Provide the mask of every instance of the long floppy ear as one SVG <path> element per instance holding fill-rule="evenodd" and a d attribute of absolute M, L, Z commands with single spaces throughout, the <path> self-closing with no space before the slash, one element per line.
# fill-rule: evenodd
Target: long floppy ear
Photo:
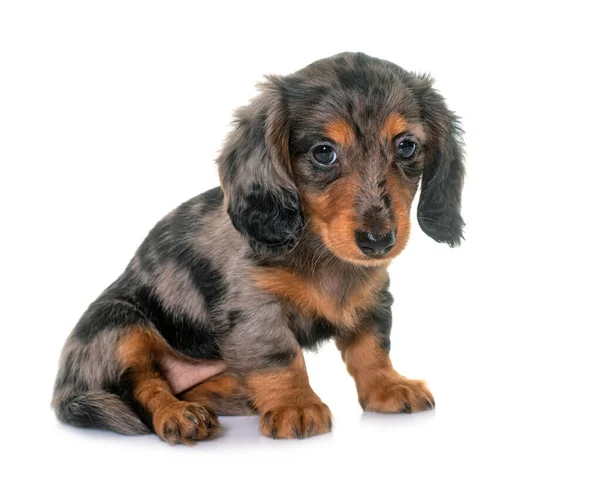
<path fill-rule="evenodd" d="M 298 242 L 304 223 L 297 189 L 292 177 L 289 149 L 289 125 L 282 78 L 273 76 L 259 86 L 260 93 L 249 105 L 238 110 L 234 122 L 234 126 L 217 161 L 220 179 L 226 198 L 228 213 L 234 227 L 248 239 L 254 250 L 258 252 L 287 250 L 291 248 Z"/>
<path fill-rule="evenodd" d="M 420 95 L 422 117 L 427 128 L 426 159 L 421 184 L 421 192 L 417 213 L 418 222 L 424 232 L 438 242 L 447 243 L 451 248 L 460 245 L 463 235 L 464 222 L 461 215 L 461 199 L 465 169 L 463 160 L 462 131 L 458 118 L 447 107 L 443 97 L 432 87 L 433 79 L 422 75 L 417 91 Z"/>

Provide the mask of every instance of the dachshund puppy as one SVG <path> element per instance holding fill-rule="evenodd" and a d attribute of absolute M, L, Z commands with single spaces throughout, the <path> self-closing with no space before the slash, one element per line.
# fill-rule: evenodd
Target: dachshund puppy
<path fill-rule="evenodd" d="M 404 378 L 393 369 L 389 356 L 392 306 L 387 269 L 391 260 L 403 250 L 409 237 L 411 204 L 421 182 L 417 219 L 423 231 L 437 241 L 456 246 L 461 243 L 463 224 L 460 211 L 464 167 L 459 123 L 427 76 L 413 75 L 394 64 L 359 53 L 344 53 L 315 62 L 292 75 L 268 77 L 251 103 L 237 112 L 234 126 L 217 161 L 221 185 L 186 202 L 162 219 L 150 232 L 123 273 L 89 307 L 71 333 L 63 349 L 52 404 L 60 421 L 77 426 L 108 429 L 127 435 L 153 432 L 169 443 L 190 443 L 216 435 L 219 415 L 260 415 L 260 433 L 273 438 L 303 438 L 331 431 L 331 412 L 310 387 L 302 351 L 333 337 L 356 384 L 360 405 L 369 412 L 414 412 L 434 408 L 434 399 L 423 382 Z"/>

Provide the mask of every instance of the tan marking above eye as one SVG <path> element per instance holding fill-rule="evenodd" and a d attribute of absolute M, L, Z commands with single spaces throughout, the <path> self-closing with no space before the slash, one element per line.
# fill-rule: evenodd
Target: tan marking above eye
<path fill-rule="evenodd" d="M 385 121 L 383 125 L 382 132 L 382 138 L 388 141 L 392 140 L 394 138 L 399 134 L 407 130 L 408 123 L 404 117 L 396 113 L 389 115 Z"/>
<path fill-rule="evenodd" d="M 342 119 L 337 119 L 325 125 L 325 132 L 328 137 L 333 141 L 339 145 L 347 147 L 353 143 L 355 138 L 354 135 L 354 131 L 350 124 L 346 121 Z"/>

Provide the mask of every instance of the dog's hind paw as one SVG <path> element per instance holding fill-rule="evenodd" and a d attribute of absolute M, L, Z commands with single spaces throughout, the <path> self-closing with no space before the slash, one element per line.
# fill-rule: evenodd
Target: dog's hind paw
<path fill-rule="evenodd" d="M 154 429 L 157 435 L 163 440 L 172 445 L 179 444 L 185 444 L 190 445 L 215 435 L 219 427 L 217 415 L 209 407 L 192 403 L 179 401 L 164 407 L 154 413 L 153 418 Z"/>

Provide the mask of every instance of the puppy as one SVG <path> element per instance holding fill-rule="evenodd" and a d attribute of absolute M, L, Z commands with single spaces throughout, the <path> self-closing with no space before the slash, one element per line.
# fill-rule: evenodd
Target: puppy
<path fill-rule="evenodd" d="M 260 433 L 273 438 L 303 438 L 331 431 L 331 412 L 310 387 L 302 352 L 333 337 L 356 384 L 360 405 L 369 412 L 417 412 L 435 407 L 434 399 L 423 382 L 404 378 L 393 369 L 389 356 L 392 306 L 387 269 L 391 260 L 403 250 L 409 237 L 411 204 L 421 182 L 417 219 L 423 231 L 437 241 L 456 246 L 461 243 L 463 224 L 460 209 L 464 169 L 459 123 L 427 76 L 413 75 L 394 64 L 359 53 L 344 53 L 316 62 L 289 76 L 269 76 L 252 102 L 237 112 L 234 126 L 217 161 L 221 185 L 191 199 L 165 217 L 152 229 L 121 276 L 92 303 L 72 331 L 63 349 L 52 404 L 59 420 L 75 426 L 108 429 L 127 435 L 153 432 L 169 443 L 191 443 L 216 435 L 219 415 L 260 415 Z"/>

